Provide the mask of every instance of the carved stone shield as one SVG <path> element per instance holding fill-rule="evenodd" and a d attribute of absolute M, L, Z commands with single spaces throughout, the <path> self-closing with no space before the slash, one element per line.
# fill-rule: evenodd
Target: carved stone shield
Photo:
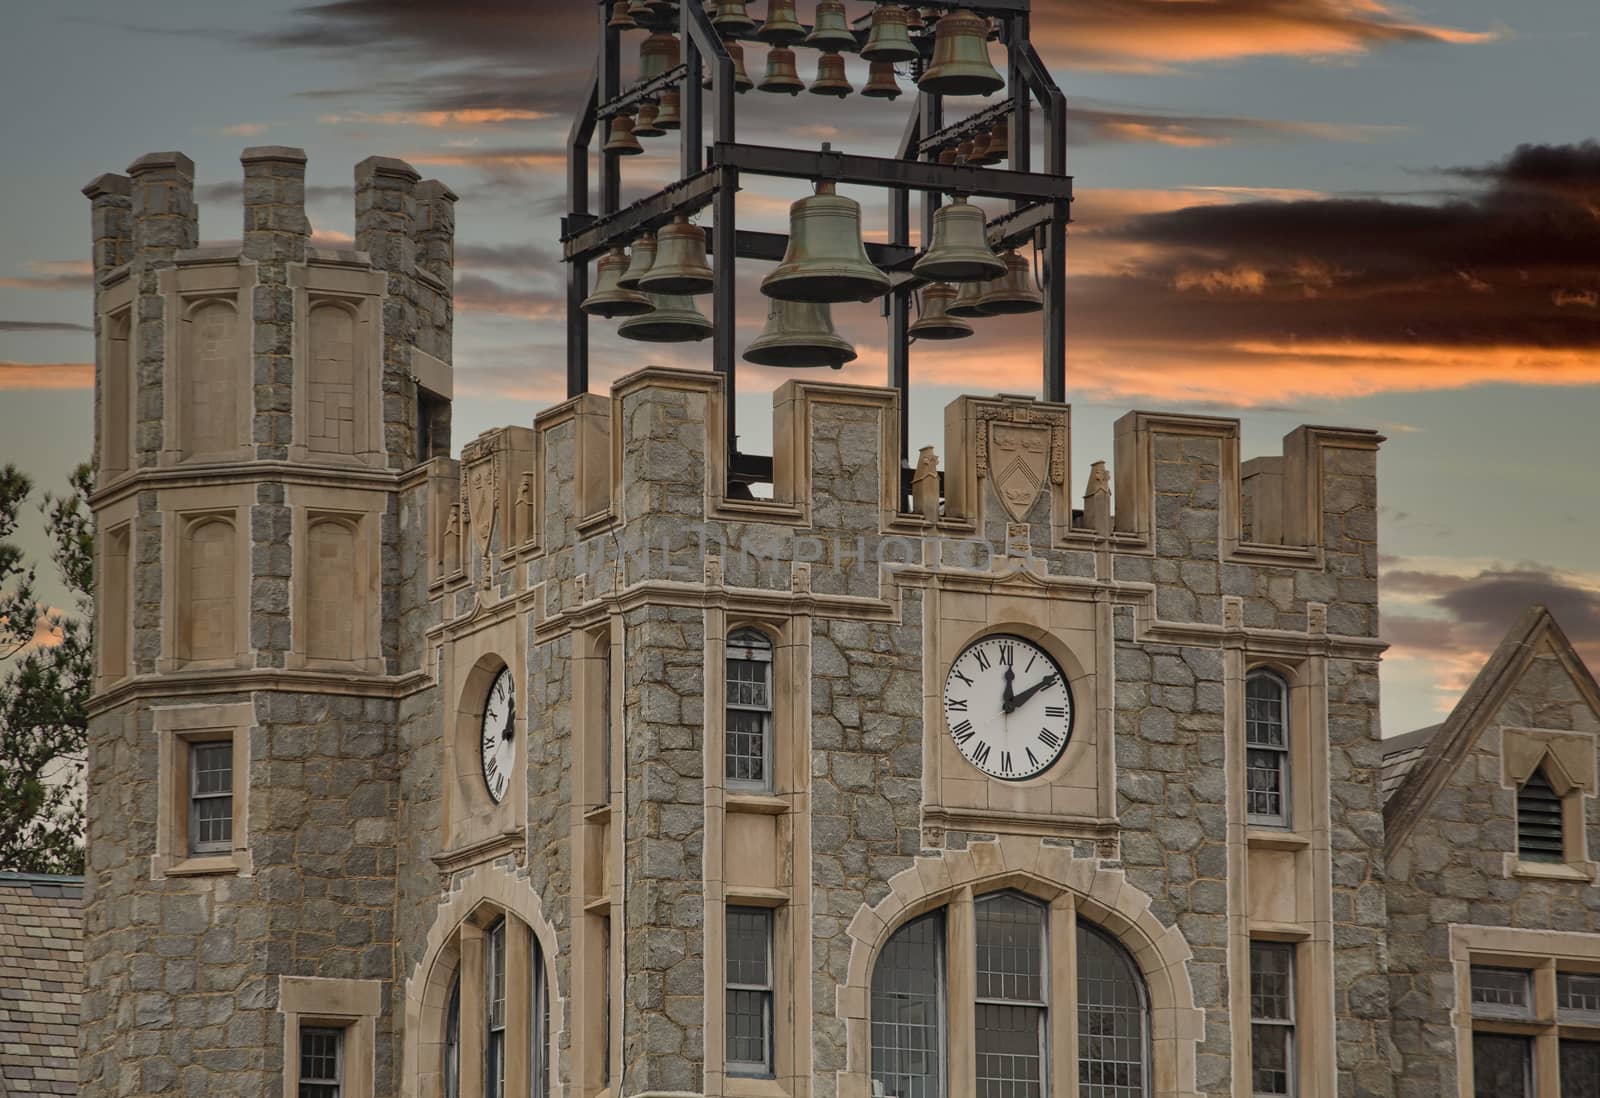
<path fill-rule="evenodd" d="M 470 514 L 473 532 L 480 556 L 488 554 L 498 501 L 495 462 L 491 460 L 480 463 L 468 470 L 468 485 Z"/>
<path fill-rule="evenodd" d="M 1001 502 L 1014 521 L 1023 522 L 1047 479 L 1051 434 L 1048 425 L 1009 423 L 991 420 L 989 424 L 989 465 L 992 482 Z"/>

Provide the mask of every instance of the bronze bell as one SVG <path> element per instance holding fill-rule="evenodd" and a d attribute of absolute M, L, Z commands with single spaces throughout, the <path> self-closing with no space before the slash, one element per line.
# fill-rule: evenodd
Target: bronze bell
<path fill-rule="evenodd" d="M 792 203 L 790 214 L 790 236 L 783 262 L 762 281 L 761 292 L 778 300 L 827 303 L 874 300 L 888 291 L 891 280 L 868 259 L 860 233 L 860 204 L 836 193 L 834 182 L 826 180 L 817 183 L 815 194 Z"/>
<path fill-rule="evenodd" d="M 968 153 L 968 163 L 981 166 L 991 162 L 987 159 L 989 138 L 988 130 L 974 134 L 969 143 L 970 147 Z"/>
<path fill-rule="evenodd" d="M 768 51 L 766 73 L 757 89 L 765 92 L 797 95 L 805 86 L 804 81 L 797 75 L 795 51 L 782 47 L 773 47 Z"/>
<path fill-rule="evenodd" d="M 869 82 L 860 90 L 863 96 L 875 98 L 895 99 L 902 93 L 897 81 L 893 61 L 874 61 L 870 62 Z"/>
<path fill-rule="evenodd" d="M 930 284 L 922 291 L 919 301 L 919 317 L 908 329 L 909 334 L 920 339 L 943 341 L 971 337 L 975 330 L 966 320 L 949 316 L 948 309 L 957 295 L 956 288 L 948 283 L 936 282 Z"/>
<path fill-rule="evenodd" d="M 620 114 L 612 117 L 609 128 L 609 136 L 603 147 L 603 151 L 624 156 L 639 155 L 644 151 L 633 131 L 634 120 L 630 115 Z"/>
<path fill-rule="evenodd" d="M 958 149 L 954 146 L 946 146 L 940 150 L 938 158 L 938 163 L 942 165 L 953 165 L 957 162 L 958 156 Z"/>
<path fill-rule="evenodd" d="M 698 341 L 707 338 L 712 332 L 712 324 L 696 307 L 691 296 L 653 295 L 648 295 L 652 308 L 650 312 L 624 319 L 618 328 L 618 335 L 627 339 L 644 342 L 665 343 Z"/>
<path fill-rule="evenodd" d="M 795 0 L 769 0 L 765 20 L 757 32 L 757 37 L 763 41 L 776 46 L 789 46 L 801 42 L 807 35 L 806 29 L 797 19 Z"/>
<path fill-rule="evenodd" d="M 632 246 L 629 264 L 616 283 L 621 289 L 637 290 L 642 277 L 653 265 L 657 247 L 655 233 L 645 232 L 635 239 Z"/>
<path fill-rule="evenodd" d="M 637 27 L 650 27 L 655 25 L 656 17 L 648 0 L 632 0 L 628 5 L 628 15 Z"/>
<path fill-rule="evenodd" d="M 950 95 L 989 95 L 1005 86 L 1005 80 L 990 62 L 987 42 L 988 24 L 984 18 L 963 9 L 945 14 L 937 23 L 933 58 L 930 66 L 918 82 L 920 90 L 931 94 Z"/>
<path fill-rule="evenodd" d="M 615 0 L 612 9 L 612 13 L 607 25 L 611 28 L 619 30 L 637 29 L 638 24 L 630 13 L 630 5 L 629 0 Z"/>
<path fill-rule="evenodd" d="M 854 87 L 848 82 L 843 58 L 838 52 L 829 51 L 820 54 L 817 77 L 808 89 L 811 93 L 819 95 L 830 95 L 841 99 L 852 93 Z"/>
<path fill-rule="evenodd" d="M 680 111 L 681 101 L 681 93 L 677 88 L 664 90 L 661 96 L 659 110 L 655 120 L 655 125 L 664 131 L 675 131 L 681 129 L 682 120 Z"/>
<path fill-rule="evenodd" d="M 649 0 L 649 6 L 654 25 L 667 29 L 677 26 L 679 21 L 678 16 L 678 5 L 676 0 Z"/>
<path fill-rule="evenodd" d="M 1009 158 L 1009 125 L 1007 119 L 1002 116 L 989 131 L 983 143 L 981 151 L 977 153 L 977 163 L 987 166 L 1001 163 Z"/>
<path fill-rule="evenodd" d="M 711 22 L 715 29 L 722 35 L 738 35 L 752 30 L 756 24 L 747 12 L 745 0 L 717 0 Z"/>
<path fill-rule="evenodd" d="M 806 46 L 820 50 L 854 52 L 859 44 L 851 30 L 843 0 L 818 0 L 813 29 L 803 42 Z"/>
<path fill-rule="evenodd" d="M 581 310 L 587 315 L 609 318 L 633 316 L 649 312 L 653 307 L 646 296 L 634 290 L 622 289 L 617 282 L 630 263 L 621 247 L 612 249 L 598 260 L 595 290 L 581 303 Z"/>
<path fill-rule="evenodd" d="M 640 104 L 638 114 L 635 120 L 633 133 L 637 137 L 654 137 L 664 135 L 667 131 L 658 124 L 659 107 L 657 103 L 651 100 L 645 100 Z"/>
<path fill-rule="evenodd" d="M 1003 256 L 1007 274 L 986 284 L 978 301 L 986 315 L 1018 315 L 1039 312 L 1043 309 L 1042 297 L 1034 285 L 1031 264 L 1014 250 L 1009 250 Z"/>
<path fill-rule="evenodd" d="M 986 290 L 985 284 L 980 282 L 969 282 L 962 285 L 955 299 L 948 307 L 947 312 L 949 316 L 957 318 L 979 318 L 991 315 L 981 302 Z"/>
<path fill-rule="evenodd" d="M 638 289 L 652 294 L 679 295 L 706 293 L 713 289 L 713 272 L 706 260 L 706 235 L 703 229 L 689 223 L 687 214 L 677 214 L 672 223 L 659 232 L 656 243 L 657 248 L 653 266 L 641 277 Z"/>
<path fill-rule="evenodd" d="M 869 38 L 861 50 L 861 56 L 872 61 L 905 62 L 917 59 L 921 55 L 909 37 L 909 20 L 905 9 L 897 4 L 880 4 L 874 11 Z"/>
<path fill-rule="evenodd" d="M 927 24 L 919 8 L 913 6 L 906 9 L 908 30 L 913 31 L 920 31 L 925 29 Z"/>
<path fill-rule="evenodd" d="M 973 163 L 974 142 L 972 138 L 967 138 L 960 143 L 957 150 L 957 156 L 958 162 L 965 164 Z"/>
<path fill-rule="evenodd" d="M 768 320 L 762 335 L 748 347 L 743 356 L 745 360 L 756 365 L 799 368 L 825 366 L 836 370 L 858 357 L 854 347 L 835 332 L 829 304 L 774 300 L 770 303 Z"/>
<path fill-rule="evenodd" d="M 928 281 L 974 282 L 996 278 L 1006 273 L 1005 263 L 994 254 L 987 243 L 984 211 L 957 195 L 951 203 L 938 209 L 934 215 L 932 244 L 912 269 L 916 276 Z"/>
<path fill-rule="evenodd" d="M 732 60 L 735 91 L 741 93 L 750 90 L 754 85 L 745 68 L 743 47 L 737 42 L 725 42 L 724 47 Z M 713 67 L 708 60 L 707 67 L 708 75 L 702 80 L 702 87 L 710 90 L 713 86 Z"/>
<path fill-rule="evenodd" d="M 650 80 L 660 76 L 679 64 L 681 57 L 681 46 L 678 38 L 670 33 L 658 30 L 652 33 L 640 46 L 641 82 Z"/>

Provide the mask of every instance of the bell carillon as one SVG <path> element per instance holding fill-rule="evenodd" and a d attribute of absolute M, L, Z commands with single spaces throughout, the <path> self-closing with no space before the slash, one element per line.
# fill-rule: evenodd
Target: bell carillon
<path fill-rule="evenodd" d="M 562 227 L 568 278 L 568 392 L 586 392 L 592 354 L 616 355 L 611 338 L 658 343 L 710 342 L 709 367 L 723 379 L 730 476 L 759 479 L 763 459 L 739 453 L 734 443 L 738 363 L 768 369 L 881 368 L 901 397 L 901 447 L 917 350 L 983 334 L 988 318 L 1038 315 L 1042 396 L 1057 401 L 1065 397 L 1064 255 L 1073 184 L 1065 172 L 1065 100 L 1029 39 L 1031 0 L 934 0 L 913 5 L 860 0 L 579 0 L 595 4 L 595 71 L 569 139 L 569 208 Z M 902 138 L 892 147 L 791 147 L 772 143 L 779 132 L 860 133 L 867 112 L 892 110 L 906 100 Z M 772 217 L 772 188 L 799 185 L 810 191 L 791 203 L 786 226 Z M 659 189 L 624 204 L 626 176 L 636 171 Z M 852 343 L 880 315 L 885 338 L 868 337 L 866 356 Z M 764 299 L 766 322 L 755 334 L 749 307 Z"/>

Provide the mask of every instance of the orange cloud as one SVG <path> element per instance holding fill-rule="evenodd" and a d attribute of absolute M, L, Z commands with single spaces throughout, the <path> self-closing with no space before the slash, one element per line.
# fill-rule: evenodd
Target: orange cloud
<path fill-rule="evenodd" d="M 550 113 L 535 110 L 504 108 L 472 108 L 470 109 L 376 112 L 355 112 L 323 115 L 318 118 L 319 123 L 334 125 L 349 124 L 404 125 L 434 128 L 484 126 L 518 122 L 539 121 L 551 117 Z"/>
<path fill-rule="evenodd" d="M 87 390 L 93 387 L 94 368 L 92 363 L 25 363 L 0 361 L 0 391 L 45 390 Z"/>

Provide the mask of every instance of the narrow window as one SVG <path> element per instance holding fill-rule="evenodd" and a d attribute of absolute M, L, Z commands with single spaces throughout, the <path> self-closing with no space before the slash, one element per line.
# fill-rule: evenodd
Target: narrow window
<path fill-rule="evenodd" d="M 1295 1094 L 1295 1011 L 1294 946 L 1286 943 L 1252 942 L 1250 950 L 1251 1027 L 1252 1041 L 1252 1089 L 1256 1096 L 1286 1096 Z"/>
<path fill-rule="evenodd" d="M 729 1074 L 768 1075 L 772 1072 L 772 1003 L 773 987 L 771 958 L 772 914 L 768 909 L 728 907 L 726 911 L 726 1064 Z"/>
<path fill-rule="evenodd" d="M 1541 767 L 1532 774 L 1518 792 L 1517 815 L 1518 856 L 1524 862 L 1560 863 L 1564 861 L 1564 843 L 1561 800 Z"/>
<path fill-rule="evenodd" d="M 1473 1036 L 1474 1098 L 1531 1098 L 1533 1091 L 1532 1041 L 1527 1037 L 1475 1032 Z"/>
<path fill-rule="evenodd" d="M 771 790 L 771 746 L 773 722 L 773 697 L 772 682 L 773 652 L 771 642 L 764 634 L 752 629 L 740 629 L 730 635 L 727 642 L 726 685 L 725 776 L 728 788 L 751 791 Z"/>
<path fill-rule="evenodd" d="M 189 845 L 191 854 L 226 853 L 232 850 L 233 828 L 233 766 L 231 741 L 194 743 L 189 746 L 190 807 L 189 816 Z"/>
<path fill-rule="evenodd" d="M 1104 933 L 1079 922 L 1077 933 L 1079 1098 L 1143 1098 L 1147 1093 L 1147 1005 L 1143 983 L 1125 950 Z"/>
<path fill-rule="evenodd" d="M 444 1098 L 459 1098 L 460 1074 L 460 1000 L 461 990 L 459 971 L 453 983 L 447 1011 L 442 1065 Z"/>
<path fill-rule="evenodd" d="M 1256 671 L 1247 676 L 1245 693 L 1246 721 L 1247 808 L 1250 823 L 1281 827 L 1290 826 L 1289 779 L 1289 735 L 1287 709 L 1288 689 L 1284 679 L 1269 671 Z"/>
<path fill-rule="evenodd" d="M 531 978 L 533 1039 L 529 1078 L 531 1098 L 550 1098 L 549 1057 L 550 1053 L 548 1020 L 549 1008 L 547 973 L 542 952 L 535 942 L 532 951 L 533 973 Z"/>
<path fill-rule="evenodd" d="M 601 775 L 600 786 L 597 792 L 600 803 L 610 803 L 611 797 L 613 761 L 612 757 L 611 666 L 609 633 L 603 633 L 597 641 L 599 660 L 599 697 L 597 701 L 600 711 L 598 751 Z"/>
<path fill-rule="evenodd" d="M 300 1064 L 298 1094 L 299 1098 L 342 1098 L 342 1052 L 343 1030 L 321 1027 L 301 1027 L 300 1032 Z"/>
<path fill-rule="evenodd" d="M 945 1050 L 943 1005 L 943 954 L 944 928 L 942 914 L 936 911 L 899 928 L 881 950 L 873 971 L 871 1007 L 872 1079 L 887 1098 L 942 1098 L 944 1091 Z"/>
<path fill-rule="evenodd" d="M 506 922 L 502 917 L 486 935 L 485 969 L 487 977 L 486 998 L 485 1084 L 487 1098 L 505 1098 L 506 1003 L 505 998 L 506 974 Z"/>
<path fill-rule="evenodd" d="M 602 931 L 603 1024 L 603 1035 L 602 1086 L 608 1089 L 611 1083 L 611 1063 L 612 1053 L 611 1038 L 612 1016 L 611 981 L 611 920 L 608 914 L 601 919 Z"/>
<path fill-rule="evenodd" d="M 976 1093 L 979 1098 L 1038 1098 L 1044 1091 L 1044 1046 L 1046 1031 L 1046 1008 L 1044 907 L 1015 895 L 1002 894 L 980 900 L 976 907 L 976 998 L 975 1011 Z"/>
<path fill-rule="evenodd" d="M 1583 973 L 1564 973 L 1558 973 L 1557 984 L 1558 1011 L 1561 1021 L 1591 1025 L 1600 1024 L 1600 975 Z"/>
<path fill-rule="evenodd" d="M 1559 1045 L 1561 1098 L 1600 1098 L 1600 1043 L 1567 1039 L 1561 1039 Z"/>
<path fill-rule="evenodd" d="M 1474 1017 L 1522 1021 L 1532 1021 L 1530 973 L 1522 970 L 1474 966 L 1471 970 L 1470 987 L 1471 1010 Z"/>

